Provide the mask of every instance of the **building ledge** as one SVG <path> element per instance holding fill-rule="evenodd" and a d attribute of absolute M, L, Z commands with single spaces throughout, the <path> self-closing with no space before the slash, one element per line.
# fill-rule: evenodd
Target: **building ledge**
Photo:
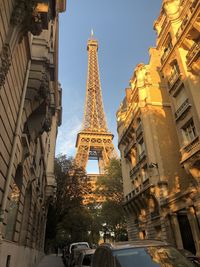
<path fill-rule="evenodd" d="M 199 152 L 200 152 L 200 140 L 198 135 L 196 138 L 195 138 L 188 144 L 180 150 L 182 155 L 181 164 L 185 163 L 185 161 L 189 160 L 192 156 Z"/>
<path fill-rule="evenodd" d="M 175 113 L 175 117 L 176 121 L 177 121 L 183 117 L 189 109 L 191 106 L 190 102 L 189 104 L 189 99 L 186 99 L 182 104 L 177 110 Z"/>

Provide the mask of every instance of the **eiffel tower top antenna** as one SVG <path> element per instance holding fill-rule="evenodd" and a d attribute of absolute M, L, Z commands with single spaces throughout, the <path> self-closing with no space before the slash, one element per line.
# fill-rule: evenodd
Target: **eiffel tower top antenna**
<path fill-rule="evenodd" d="M 94 37 L 94 32 L 92 28 L 91 30 L 91 36 L 90 36 L 92 40 Z"/>

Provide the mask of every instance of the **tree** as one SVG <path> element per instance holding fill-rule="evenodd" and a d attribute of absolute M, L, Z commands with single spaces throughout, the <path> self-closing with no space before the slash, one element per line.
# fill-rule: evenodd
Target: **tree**
<path fill-rule="evenodd" d="M 97 188 L 96 193 L 102 195 L 103 195 L 107 198 L 105 199 L 111 199 L 116 202 L 121 203 L 122 203 L 123 197 L 123 182 L 121 168 L 121 164 L 119 159 L 116 159 L 114 158 L 110 160 L 110 164 L 108 166 L 105 170 L 105 175 L 99 177 L 98 181 L 97 182 Z"/>
<path fill-rule="evenodd" d="M 46 235 L 47 241 L 49 243 L 56 242 L 58 246 L 67 242 L 85 240 L 89 239 L 88 232 L 91 224 L 92 218 L 88 210 L 83 206 L 82 202 L 84 194 L 90 190 L 90 185 L 88 181 L 87 176 L 84 170 L 76 166 L 73 159 L 69 158 L 65 155 L 59 155 L 55 160 L 55 172 L 57 185 L 56 200 L 50 207 L 48 215 Z"/>
<path fill-rule="evenodd" d="M 103 231 L 107 231 L 114 234 L 114 239 L 117 241 L 122 240 L 126 240 L 127 238 L 126 225 L 125 214 L 122 206 L 123 202 L 123 184 L 121 168 L 121 164 L 119 159 L 111 159 L 109 166 L 105 169 L 105 175 L 99 177 L 97 182 L 97 186 L 96 193 L 104 196 L 107 200 L 102 204 L 101 213 L 101 219 L 103 227 Z"/>

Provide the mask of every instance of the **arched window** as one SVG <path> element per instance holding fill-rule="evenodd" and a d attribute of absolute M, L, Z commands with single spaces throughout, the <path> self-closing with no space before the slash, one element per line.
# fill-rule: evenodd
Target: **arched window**
<path fill-rule="evenodd" d="M 19 204 L 23 181 L 23 168 L 21 164 L 19 164 L 16 170 L 16 172 L 13 185 L 12 186 L 12 190 L 9 196 L 9 202 L 8 211 L 7 222 L 5 232 L 5 239 L 12 240 L 13 240 L 17 215 Z"/>

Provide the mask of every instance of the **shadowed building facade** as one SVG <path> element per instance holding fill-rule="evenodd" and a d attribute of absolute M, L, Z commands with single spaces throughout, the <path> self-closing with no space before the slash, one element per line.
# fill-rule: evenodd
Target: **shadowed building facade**
<path fill-rule="evenodd" d="M 66 2 L 60 0 L 54 1 L 30 0 L 0 0 L 1 15 L 0 20 L 0 143 L 0 266 L 21 267 L 34 266 L 39 260 L 43 252 L 47 211 L 49 203 L 53 197 L 55 188 L 54 163 L 55 145 L 58 126 L 61 122 L 61 90 L 58 80 L 58 14 L 65 10 Z"/>
<path fill-rule="evenodd" d="M 199 158 L 200 148 L 199 144 L 200 128 L 199 103 L 200 95 L 199 56 L 200 52 L 199 45 L 200 29 L 199 25 L 200 11 L 200 1 L 172 1 L 164 0 L 162 6 L 160 14 L 154 25 L 158 35 L 157 39 L 156 48 L 150 48 L 149 52 L 150 56 L 149 65 L 138 64 L 130 80 L 130 88 L 126 88 L 126 96 L 121 104 L 117 114 L 119 142 L 119 148 L 121 153 L 124 190 L 124 207 L 126 211 L 128 222 L 128 230 L 130 239 L 139 238 L 160 238 L 168 241 L 180 248 L 184 248 L 200 255 L 200 191 Z"/>

